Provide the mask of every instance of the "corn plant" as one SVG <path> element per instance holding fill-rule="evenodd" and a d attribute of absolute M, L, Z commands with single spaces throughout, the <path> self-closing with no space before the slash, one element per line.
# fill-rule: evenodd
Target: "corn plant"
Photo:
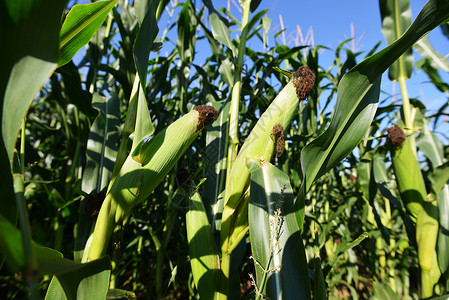
<path fill-rule="evenodd" d="M 408 97 L 406 82 L 413 67 L 412 46 L 425 57 L 417 64 L 443 93 L 449 89 L 436 70 L 448 68 L 447 59 L 437 53 L 423 36 L 449 19 L 449 3 L 441 0 L 429 0 L 413 22 L 407 1 L 379 1 L 384 33 L 390 46 L 377 52 L 377 46 L 365 54 L 351 52 L 343 41 L 334 51 L 335 60 L 330 67 L 319 65 L 320 50 L 331 51 L 322 46 L 312 47 L 280 45 L 270 31 L 271 21 L 256 0 L 239 1 L 240 15 L 229 8 L 219 8 L 211 1 L 142 1 L 108 0 L 67 7 L 58 0 L 45 5 L 39 1 L 3 1 L 0 7 L 2 48 L 1 95 L 2 137 L 0 147 L 3 198 L 0 212 L 1 288 L 7 298 L 79 299 L 136 298 L 250 299 L 407 298 L 440 296 L 448 293 L 447 227 L 448 191 L 447 146 L 436 129 L 445 117 L 446 103 L 431 117 L 423 104 Z M 401 82 L 402 108 L 381 97 L 381 75 L 389 69 L 390 80 Z M 204 50 L 206 42 L 211 50 L 206 57 L 200 55 Z M 263 51 L 248 46 L 261 43 Z"/>

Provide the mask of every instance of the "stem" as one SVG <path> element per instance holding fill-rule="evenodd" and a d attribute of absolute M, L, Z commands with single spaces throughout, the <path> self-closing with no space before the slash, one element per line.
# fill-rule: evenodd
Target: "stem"
<path fill-rule="evenodd" d="M 38 266 L 32 246 L 31 234 L 27 212 L 26 203 L 24 195 L 24 175 L 25 135 L 25 120 L 23 120 L 21 132 L 20 155 L 20 165 L 16 173 L 13 171 L 15 198 L 18 211 L 18 216 L 22 237 L 22 241 L 26 263 L 26 267 L 24 275 L 30 292 L 30 299 L 38 299 L 38 285 L 37 280 L 38 270 Z"/>
<path fill-rule="evenodd" d="M 243 61 L 245 53 L 246 47 L 247 36 L 249 29 L 247 26 L 249 18 L 250 6 L 251 1 L 247 1 L 241 4 L 243 8 L 242 23 L 242 34 L 240 40 L 237 61 L 235 66 L 234 77 L 234 85 L 232 91 L 232 95 L 230 111 L 229 136 L 230 138 L 228 150 L 228 159 L 227 178 L 229 178 L 230 171 L 234 163 L 238 150 L 238 127 L 239 105 L 241 90 L 241 73 L 243 66 Z"/>
<path fill-rule="evenodd" d="M 231 258 L 231 254 L 226 253 L 222 253 L 222 260 L 221 264 L 222 270 L 222 276 L 220 279 L 219 300 L 226 300 L 229 293 L 229 288 L 230 270 Z"/>
<path fill-rule="evenodd" d="M 409 97 L 406 82 L 406 78 L 402 76 L 397 79 L 399 80 L 398 81 L 400 86 L 403 103 L 403 111 L 404 115 L 405 129 L 406 133 L 410 136 L 411 142 L 412 145 L 416 145 L 415 138 L 413 132 L 414 129 L 412 116 L 411 113 L 411 109 Z M 417 157 L 416 148 L 417 147 L 413 147 L 413 149 L 415 157 Z"/>
<path fill-rule="evenodd" d="M 66 178 L 65 183 L 66 187 L 65 192 L 65 200 L 68 202 L 72 200 L 73 196 L 73 184 L 76 178 L 75 173 L 78 166 L 78 162 L 80 154 L 81 148 L 81 142 L 79 138 L 75 138 L 77 139 L 74 157 L 67 177 Z M 81 135 L 80 131 L 79 112 L 76 106 L 74 107 L 75 123 L 77 130 L 77 137 L 80 137 Z"/>
<path fill-rule="evenodd" d="M 150 235 L 155 245 L 156 257 L 155 287 L 156 291 L 156 297 L 157 299 L 161 299 L 162 282 L 163 260 L 163 253 L 160 240 L 150 227 L 149 230 Z"/>
<path fill-rule="evenodd" d="M 242 2 L 243 13 L 242 14 L 242 34 L 240 40 L 237 61 L 234 74 L 234 85 L 232 91 L 232 96 L 230 109 L 229 136 L 229 142 L 227 160 L 227 166 L 226 183 L 229 180 L 232 167 L 237 156 L 239 140 L 238 139 L 238 128 L 239 106 L 241 87 L 241 72 L 243 65 L 243 61 L 245 53 L 247 37 L 249 29 L 247 26 L 249 18 L 251 0 Z M 221 287 L 219 297 L 219 299 L 227 299 L 227 295 L 229 290 L 230 260 L 230 253 L 222 253 L 222 271 L 223 277 L 220 282 Z"/>

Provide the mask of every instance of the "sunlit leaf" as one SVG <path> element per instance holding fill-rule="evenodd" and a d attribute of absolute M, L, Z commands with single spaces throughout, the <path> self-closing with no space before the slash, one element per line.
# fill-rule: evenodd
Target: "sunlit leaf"
<path fill-rule="evenodd" d="M 216 39 L 234 52 L 235 52 L 235 48 L 230 39 L 229 33 L 229 29 L 216 13 L 211 13 L 209 17 L 209 20 L 211 25 L 212 33 L 215 39 Z"/>
<path fill-rule="evenodd" d="M 219 272 L 220 266 L 218 252 L 205 209 L 199 194 L 195 193 L 189 200 L 189 209 L 186 216 L 187 227 L 187 235 L 192 273 L 196 286 L 199 291 L 202 298 L 209 299 L 214 299 L 214 295 L 217 291 L 219 280 Z"/>
<path fill-rule="evenodd" d="M 113 7 L 117 4 L 118 0 L 107 0 L 105 1 L 100 1 L 88 4 L 79 4 L 73 6 L 66 18 L 60 32 L 60 51 L 58 63 L 58 66 L 62 66 L 70 61 L 80 49 L 88 43 L 95 33 L 101 26 Z"/>
<path fill-rule="evenodd" d="M 249 220 L 251 247 L 256 269 L 257 287 L 261 294 L 271 299 L 288 298 L 310 299 L 311 294 L 306 256 L 299 229 L 293 209 L 293 193 L 288 176 L 271 164 L 262 160 L 254 159 L 247 159 L 247 165 L 251 173 L 250 198 L 248 216 Z"/>
<path fill-rule="evenodd" d="M 152 49 L 154 41 L 158 33 L 159 29 L 157 25 L 157 21 L 155 15 L 156 5 L 159 1 L 151 1 L 150 6 L 146 13 L 140 28 L 135 42 L 133 51 L 134 59 L 136 67 L 140 80 L 142 89 L 145 90 L 146 86 L 147 78 L 147 72 L 149 56 L 150 52 Z"/>
<path fill-rule="evenodd" d="M 391 44 L 401 37 L 403 34 L 411 24 L 412 15 L 409 0 L 380 0 L 379 2 L 382 21 L 382 31 L 388 43 Z M 390 80 L 397 81 L 399 77 L 410 78 L 413 68 L 413 53 L 411 49 L 408 49 L 399 59 L 399 60 L 392 64 L 389 71 L 389 76 Z"/>

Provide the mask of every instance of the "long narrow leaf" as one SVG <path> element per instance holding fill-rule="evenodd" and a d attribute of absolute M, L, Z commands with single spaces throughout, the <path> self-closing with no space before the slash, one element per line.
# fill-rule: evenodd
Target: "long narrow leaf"
<path fill-rule="evenodd" d="M 81 48 L 87 44 L 95 33 L 101 26 L 112 8 L 117 4 L 118 0 L 108 0 L 106 1 L 99 1 L 94 3 L 74 5 L 68 14 L 60 32 L 60 52 L 58 66 L 61 66 L 69 62 Z"/>
<path fill-rule="evenodd" d="M 427 36 L 423 38 L 416 43 L 414 47 L 423 57 L 425 57 L 429 58 L 430 63 L 432 67 L 436 69 L 440 69 L 446 72 L 449 72 L 449 62 L 447 58 L 436 51 L 433 47 L 428 40 Z"/>
<path fill-rule="evenodd" d="M 108 99 L 95 94 L 93 98 L 93 106 L 100 111 L 92 126 L 87 145 L 87 163 L 82 182 L 82 190 L 88 194 L 94 191 L 99 192 L 106 188 L 111 176 L 117 152 L 116 144 L 119 137 L 120 116 L 119 105 L 119 100 L 116 95 Z"/>
<path fill-rule="evenodd" d="M 137 71 L 139 75 L 142 89 L 145 91 L 147 79 L 146 81 L 149 56 L 151 50 L 155 39 L 159 30 L 156 19 L 155 12 L 157 8 L 156 4 L 160 1 L 150 1 L 151 4 L 144 18 L 135 42 L 133 53 Z"/>
<path fill-rule="evenodd" d="M 61 285 L 61 286 L 54 289 L 49 289 L 50 294 L 54 293 L 60 295 L 66 295 L 67 298 L 61 298 L 72 300 L 84 298 L 85 299 L 91 298 L 100 299 L 101 295 L 106 295 L 109 282 L 110 266 L 109 258 L 107 257 L 84 264 L 79 263 L 63 258 L 62 254 L 54 250 L 33 244 L 33 251 L 36 257 L 37 264 L 37 268 L 40 274 L 56 275 Z M 22 233 L 0 214 L 0 249 L 2 254 L 6 255 L 7 259 L 7 263 L 11 269 L 17 272 L 25 272 L 26 270 L 24 250 L 22 242 Z M 49 299 L 56 299 L 50 295 Z M 60 291 L 62 287 L 64 292 Z"/>
<path fill-rule="evenodd" d="M 189 210 L 186 216 L 186 221 L 187 235 L 192 273 L 196 286 L 199 291 L 202 298 L 207 299 L 214 299 L 214 295 L 217 290 L 218 279 L 219 279 L 220 262 L 218 254 L 218 250 L 204 206 L 198 193 L 196 193 L 190 198 L 189 205 Z"/>
<path fill-rule="evenodd" d="M 388 43 L 391 44 L 401 37 L 401 36 L 407 29 L 410 26 L 412 17 L 409 0 L 380 0 L 379 2 L 382 21 L 382 31 Z M 413 68 L 413 54 L 412 49 L 408 49 L 395 63 L 390 66 L 389 75 L 390 80 L 398 80 L 399 77 L 410 78 Z"/>
<path fill-rule="evenodd" d="M 247 165 L 251 173 L 250 201 L 248 214 L 249 218 L 251 246 L 256 270 L 256 286 L 259 293 L 271 299 L 311 299 L 311 293 L 306 256 L 300 232 L 293 209 L 293 195 L 288 176 L 271 164 L 262 160 L 254 159 L 247 159 Z"/>
<path fill-rule="evenodd" d="M 44 6 L 40 0 L 26 1 L 7 0 L 2 2 L 2 9 L 0 9 L 0 17 L 2 24 L 0 28 L 0 39 L 2 43 L 0 50 L 1 67 L 0 72 L 0 109 L 2 138 L 0 142 L 0 164 L 1 176 L 0 185 L 3 195 L 0 199 L 0 205 L 2 209 L 2 214 L 12 222 L 15 223 L 17 213 L 14 202 L 13 184 L 11 173 L 11 165 L 12 155 L 18 132 L 26 112 L 34 97 L 44 82 L 56 68 L 58 56 L 58 38 L 61 16 L 65 5 L 65 1 L 55 0 L 47 1 Z"/>
<path fill-rule="evenodd" d="M 222 43 L 223 44 L 234 52 L 236 51 L 236 50 L 230 39 L 229 33 L 229 29 L 216 13 L 211 13 L 209 17 L 209 20 L 211 25 L 212 33 L 215 39 Z"/>

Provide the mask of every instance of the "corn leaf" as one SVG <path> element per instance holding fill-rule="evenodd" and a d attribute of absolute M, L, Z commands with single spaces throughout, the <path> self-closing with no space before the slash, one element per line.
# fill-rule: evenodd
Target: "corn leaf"
<path fill-rule="evenodd" d="M 376 110 L 379 98 L 380 76 L 387 70 L 390 65 L 427 32 L 449 19 L 449 2 L 440 0 L 429 0 L 413 23 L 399 40 L 372 56 L 362 61 L 343 77 L 339 84 L 337 92 L 337 102 L 329 128 L 321 135 L 306 146 L 301 152 L 301 167 L 303 174 L 302 186 L 295 205 L 298 221 L 302 228 L 304 213 L 304 196 L 315 180 L 327 172 L 351 152 L 361 140 L 371 124 Z"/>
<path fill-rule="evenodd" d="M 230 39 L 229 30 L 229 29 L 225 23 L 220 18 L 217 14 L 217 13 L 214 12 L 210 14 L 209 19 L 211 25 L 212 33 L 215 39 L 224 44 L 227 48 L 231 49 L 235 56 L 235 54 L 236 50 Z"/>
<path fill-rule="evenodd" d="M 151 1 L 150 6 L 146 13 L 139 31 L 135 42 L 133 51 L 134 59 L 136 67 L 140 80 L 142 89 L 145 90 L 146 86 L 147 78 L 147 72 L 149 56 L 151 50 L 155 39 L 159 30 L 156 19 L 155 12 L 157 8 L 157 3 L 160 1 Z"/>
<path fill-rule="evenodd" d="M 207 179 L 204 185 L 202 195 L 212 228 L 216 228 L 215 222 L 218 218 L 218 214 L 220 214 L 223 208 L 223 200 L 220 196 L 224 191 L 226 173 L 225 162 L 227 125 L 230 103 L 229 101 L 214 102 L 213 105 L 220 113 L 216 121 L 208 127 L 206 137 L 206 172 L 205 176 Z"/>
<path fill-rule="evenodd" d="M 257 286 L 258 292 L 271 299 L 311 299 L 311 291 L 306 256 L 300 232 L 293 209 L 293 192 L 287 175 L 269 163 L 258 159 L 247 159 L 247 165 L 251 173 L 250 197 L 248 215 L 249 219 L 251 247 L 256 269 Z"/>
<path fill-rule="evenodd" d="M 412 15 L 410 7 L 409 0 L 379 0 L 380 9 L 382 21 L 382 31 L 388 43 L 391 44 L 395 41 L 400 38 L 410 25 Z M 389 72 L 389 76 L 390 80 L 394 81 L 398 80 L 399 77 L 410 78 L 413 68 L 413 53 L 411 47 L 400 57 L 398 61 L 391 65 Z"/>
<path fill-rule="evenodd" d="M 403 298 L 399 296 L 395 294 L 395 293 L 389 285 L 375 281 L 373 284 L 375 298 L 373 299 L 379 299 L 398 300 Z"/>
<path fill-rule="evenodd" d="M 109 282 L 110 266 L 109 258 L 105 257 L 99 260 L 84 264 L 79 263 L 63 258 L 62 254 L 57 251 L 33 243 L 33 251 L 35 255 L 38 266 L 39 274 L 56 275 L 62 286 L 54 290 L 56 294 L 63 295 L 64 293 L 68 297 L 63 299 L 88 299 L 92 297 L 96 299 L 101 299 L 101 295 L 106 295 Z M 7 263 L 11 270 L 18 272 L 25 272 L 27 267 L 26 264 L 21 231 L 14 227 L 7 219 L 0 215 L 0 250 L 7 258 Z M 50 293 L 49 299 L 55 299 Z M 64 292 L 58 291 L 62 288 Z M 53 289 L 49 290 L 52 294 Z"/>
<path fill-rule="evenodd" d="M 55 69 L 58 57 L 58 37 L 60 25 L 60 19 L 66 2 L 58 0 L 44 1 L 39 0 L 27 1 L 8 0 L 3 2 L 0 17 L 2 24 L 0 28 L 0 39 L 2 43 L 0 50 L 1 63 L 0 78 L 0 109 L 2 138 L 0 142 L 0 162 L 1 176 L 0 185 L 3 195 L 0 201 L 3 215 L 15 224 L 16 218 L 16 208 L 14 203 L 13 187 L 10 165 L 17 135 L 25 114 L 35 95 L 45 81 Z"/>
<path fill-rule="evenodd" d="M 214 299 L 214 295 L 217 290 L 217 285 L 219 281 L 220 261 L 217 247 L 205 209 L 199 194 L 195 192 L 189 200 L 189 209 L 186 216 L 186 221 L 187 235 L 190 257 L 190 262 L 195 283 L 201 297 L 205 299 Z"/>
<path fill-rule="evenodd" d="M 93 299 L 105 299 L 108 290 L 109 282 L 109 277 L 111 272 L 111 268 L 109 258 L 106 256 L 102 258 L 88 263 L 79 264 L 78 269 L 70 270 L 70 266 L 68 263 L 60 265 L 69 271 L 53 276 L 47 291 L 45 299 L 51 300 L 62 299 L 60 300 Z M 51 263 L 56 264 L 60 262 L 55 261 Z"/>
<path fill-rule="evenodd" d="M 418 41 L 414 46 L 414 47 L 423 57 L 428 58 L 431 66 L 436 69 L 440 69 L 446 72 L 449 72 L 449 62 L 447 58 L 436 51 L 433 47 L 428 40 L 427 36 Z"/>
<path fill-rule="evenodd" d="M 329 264 L 330 267 L 333 267 L 335 264 L 340 254 L 345 252 L 350 249 L 356 246 L 361 243 L 364 239 L 368 237 L 370 235 L 366 232 L 363 232 L 358 238 L 353 241 L 349 243 L 341 243 L 338 247 L 335 252 L 332 260 Z"/>
<path fill-rule="evenodd" d="M 94 191 L 98 193 L 106 188 L 110 180 L 114 166 L 114 162 L 117 154 L 117 149 L 116 144 L 119 137 L 120 118 L 119 101 L 118 96 L 113 96 L 109 99 L 96 94 L 94 94 L 92 106 L 100 112 L 92 125 L 87 144 L 87 163 L 82 182 L 82 190 L 89 194 Z"/>
<path fill-rule="evenodd" d="M 141 139 L 151 136 L 154 132 L 154 128 L 152 122 L 151 116 L 148 108 L 145 94 L 141 86 L 139 84 L 138 93 L 138 99 L 136 121 L 133 141 L 132 150 L 143 140 Z"/>
<path fill-rule="evenodd" d="M 60 50 L 58 66 L 62 66 L 70 61 L 80 49 L 88 43 L 95 33 L 101 26 L 112 8 L 117 4 L 118 0 L 109 0 L 105 1 L 99 1 L 94 3 L 74 5 L 67 16 L 61 29 L 60 34 Z"/>

